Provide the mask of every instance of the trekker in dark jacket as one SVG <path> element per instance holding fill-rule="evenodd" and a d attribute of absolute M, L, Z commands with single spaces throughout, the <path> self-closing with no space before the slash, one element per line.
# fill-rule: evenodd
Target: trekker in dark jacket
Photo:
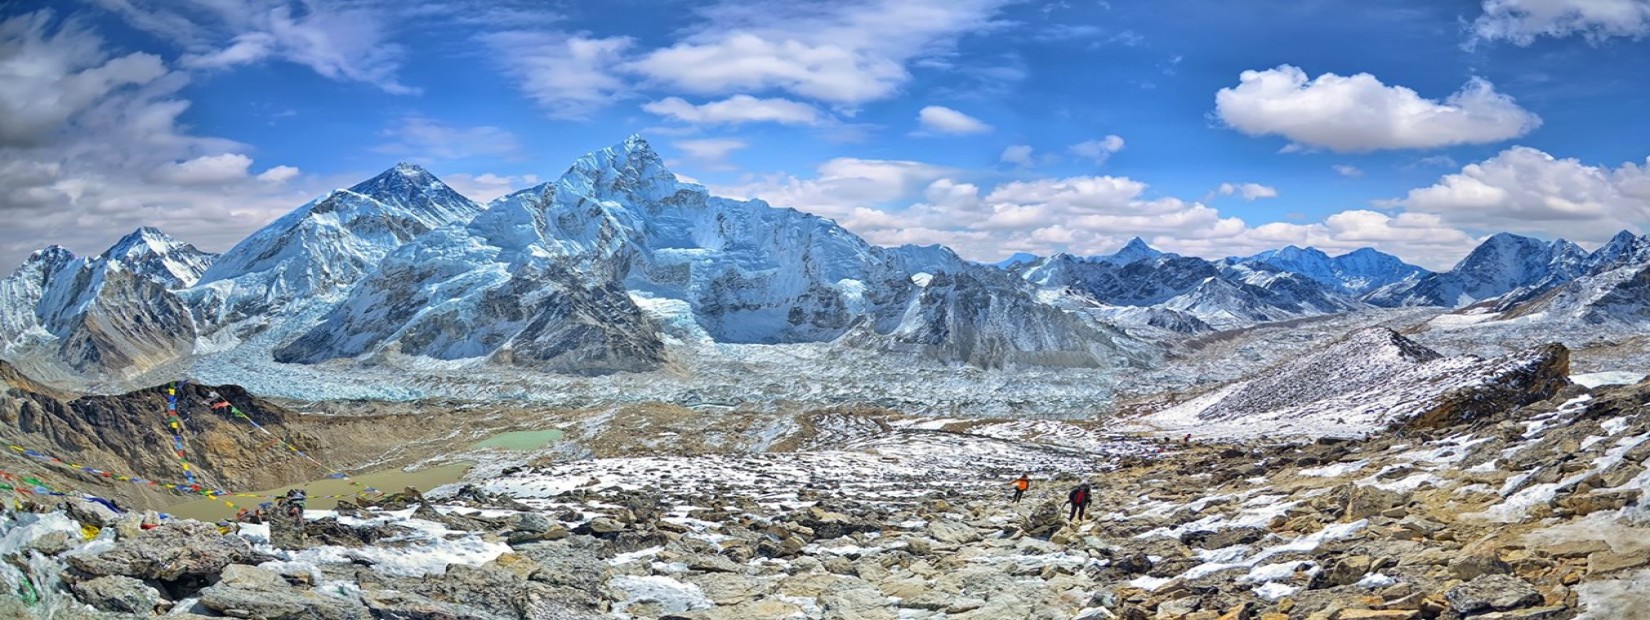
<path fill-rule="evenodd" d="M 1068 520 L 1076 521 L 1084 519 L 1087 506 L 1092 502 L 1092 495 L 1089 483 L 1083 483 L 1073 489 L 1068 495 L 1068 502 L 1071 506 L 1070 514 Z"/>

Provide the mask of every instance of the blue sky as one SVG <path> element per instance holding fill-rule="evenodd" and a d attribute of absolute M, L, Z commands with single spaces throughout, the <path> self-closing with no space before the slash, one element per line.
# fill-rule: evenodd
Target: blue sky
<path fill-rule="evenodd" d="M 552 179 L 579 155 L 641 132 L 678 172 L 721 193 L 821 213 L 877 243 L 947 243 L 969 258 L 994 261 L 1016 251 L 1107 253 L 1137 234 L 1163 249 L 1211 257 L 1246 254 L 1288 244 L 1317 246 L 1333 253 L 1371 245 L 1432 269 L 1448 267 L 1484 235 L 1503 230 L 1594 244 L 1650 221 L 1650 40 L 1650 0 L 1533 0 L 1342 2 L 867 0 L 839 2 L 432 2 L 251 0 L 9 2 L 0 31 L 0 180 L 0 270 L 52 241 L 93 254 L 136 226 L 151 225 L 215 251 L 327 189 L 350 185 L 401 160 L 417 161 L 477 200 Z"/>

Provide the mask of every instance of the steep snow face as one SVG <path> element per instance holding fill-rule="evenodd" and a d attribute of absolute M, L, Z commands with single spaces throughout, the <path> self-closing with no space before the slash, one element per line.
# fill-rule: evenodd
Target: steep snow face
<path fill-rule="evenodd" d="M 1230 269 L 1220 277 L 1208 277 L 1190 290 L 1158 305 L 1162 308 L 1179 311 L 1193 316 L 1216 328 L 1223 329 L 1274 321 L 1354 310 L 1362 306 L 1348 297 L 1327 290 L 1321 285 L 1301 275 L 1271 271 L 1258 271 L 1240 267 Z"/>
<path fill-rule="evenodd" d="M 1151 260 L 1167 254 L 1150 247 L 1145 241 L 1138 237 L 1134 237 L 1120 250 L 1110 255 L 1097 257 L 1094 260 L 1120 265 L 1124 265 L 1145 260 Z"/>
<path fill-rule="evenodd" d="M 1287 246 L 1281 249 L 1265 252 L 1232 262 L 1247 265 L 1267 265 L 1275 269 L 1299 274 L 1340 291 L 1353 294 L 1361 294 L 1382 286 L 1422 276 L 1431 272 L 1406 263 L 1396 257 L 1369 248 L 1365 248 L 1332 258 L 1318 249 Z"/>
<path fill-rule="evenodd" d="M 1589 274 L 1598 274 L 1625 266 L 1650 263 L 1650 235 L 1636 236 L 1629 231 L 1623 230 L 1616 235 L 1607 243 L 1600 247 L 1587 257 L 1583 264 L 1584 271 Z"/>
<path fill-rule="evenodd" d="M 37 253 L 1 286 L 0 323 L 6 343 L 19 344 L 31 330 L 36 344 L 55 344 L 58 358 L 78 370 L 141 370 L 189 352 L 195 331 L 186 308 L 171 289 L 194 283 L 216 256 L 175 240 L 156 229 L 144 227 L 126 236 L 105 252 L 89 260 L 76 259 L 65 250 L 55 247 Z"/>
<path fill-rule="evenodd" d="M 1503 320 L 1519 320 L 1568 321 L 1591 325 L 1617 323 L 1650 327 L 1650 259 L 1645 262 L 1575 279 L 1542 295 L 1507 308 L 1497 318 Z"/>
<path fill-rule="evenodd" d="M 472 218 L 482 210 L 480 206 L 451 189 L 422 168 L 409 164 L 401 164 L 347 190 L 336 190 L 297 209 L 250 236 L 219 258 L 192 289 L 183 292 L 207 325 L 220 326 L 321 301 L 331 301 L 367 273 L 390 251 L 438 227 Z"/>
<path fill-rule="evenodd" d="M 975 267 L 960 272 L 936 274 L 909 303 L 899 323 L 882 345 L 893 350 L 917 350 L 927 358 L 985 368 L 1020 366 L 1115 367 L 1131 365 L 1142 358 L 1130 349 L 1144 349 L 1120 334 L 1082 316 L 1037 301 L 1035 297 L 1017 289 L 1025 284 L 1010 275 L 988 267 Z"/>
<path fill-rule="evenodd" d="M 663 362 L 664 335 L 685 344 L 781 344 L 834 341 L 853 331 L 857 346 L 915 349 L 932 358 L 990 367 L 1046 357 L 1052 364 L 1097 366 L 1113 355 L 1110 336 L 1085 320 L 1039 304 L 1030 286 L 995 269 L 968 265 L 944 247 L 878 249 L 826 219 L 756 202 L 711 197 L 701 185 L 679 183 L 645 141 L 635 138 L 580 158 L 558 181 L 500 199 L 466 225 L 448 226 L 396 250 L 312 331 L 275 352 L 278 361 L 311 363 L 333 358 L 396 354 L 447 360 L 490 359 L 566 372 L 646 369 Z"/>
<path fill-rule="evenodd" d="M 955 273 L 968 268 L 969 263 L 961 258 L 951 249 L 941 245 L 936 244 L 924 246 L 905 245 L 883 249 L 884 253 L 891 259 L 897 270 L 912 274 L 923 274 Z"/>
<path fill-rule="evenodd" d="M 31 331 L 40 331 L 41 323 L 38 311 L 47 290 L 55 282 L 72 278 L 84 262 L 64 247 L 54 245 L 35 252 L 15 271 L 0 282 L 0 333 L 7 348 L 15 344 Z"/>
<path fill-rule="evenodd" d="M 1209 278 L 1219 276 L 1219 271 L 1213 264 L 1198 258 L 1169 255 L 1123 264 L 1104 261 L 1091 261 L 1065 254 L 1058 254 L 1045 260 L 1025 273 L 1025 279 L 1045 289 L 1066 289 L 1099 302 L 1112 305 L 1145 306 L 1156 305 L 1190 290 Z"/>
<path fill-rule="evenodd" d="M 183 243 L 152 227 L 143 227 L 124 237 L 100 256 L 99 260 L 107 262 L 117 262 L 136 274 L 171 288 L 182 288 L 194 285 L 220 255 L 197 250 L 193 245 Z"/>
<path fill-rule="evenodd" d="M 1432 305 L 1458 307 L 1514 292 L 1527 298 L 1577 277 L 1585 272 L 1586 252 L 1574 244 L 1563 240 L 1549 242 L 1501 232 L 1492 236 L 1476 248 L 1450 271 L 1384 286 L 1367 295 L 1364 301 L 1383 306 L 1403 306 Z"/>
<path fill-rule="evenodd" d="M 583 189 L 578 183 L 556 182 L 502 197 L 466 225 L 453 225 L 435 231 L 394 251 L 312 330 L 274 353 L 278 362 L 313 363 L 335 358 L 393 354 L 447 360 L 481 358 L 554 372 L 585 373 L 645 369 L 663 360 L 657 329 L 619 286 L 631 258 L 619 223 L 568 190 Z M 585 209 L 587 217 L 580 217 L 573 209 Z"/>

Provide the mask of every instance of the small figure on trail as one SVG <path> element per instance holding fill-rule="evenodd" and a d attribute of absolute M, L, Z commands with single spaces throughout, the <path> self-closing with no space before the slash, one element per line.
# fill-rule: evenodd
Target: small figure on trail
<path fill-rule="evenodd" d="M 1014 488 L 1013 503 L 1019 503 L 1025 493 L 1029 488 L 1030 481 L 1029 474 L 1024 474 L 1012 483 Z"/>
<path fill-rule="evenodd" d="M 1068 496 L 1068 502 L 1071 506 L 1070 514 L 1067 520 L 1076 521 L 1081 521 L 1085 516 L 1086 508 L 1092 500 L 1091 488 L 1089 483 L 1085 482 L 1072 489 Z"/>
<path fill-rule="evenodd" d="M 1183 443 L 1188 444 L 1189 444 L 1192 438 L 1192 434 L 1191 433 L 1187 433 L 1184 437 L 1183 439 Z"/>
<path fill-rule="evenodd" d="M 299 526 L 303 526 L 305 505 L 307 497 L 305 492 L 301 489 L 291 489 L 280 501 L 283 514 Z"/>

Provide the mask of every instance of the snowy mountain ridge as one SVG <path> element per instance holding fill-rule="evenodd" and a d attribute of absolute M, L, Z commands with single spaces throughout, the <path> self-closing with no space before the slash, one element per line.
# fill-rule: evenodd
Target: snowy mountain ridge
<path fill-rule="evenodd" d="M 300 375 L 295 366 L 322 364 L 355 372 L 372 365 L 417 372 L 445 372 L 490 365 L 575 376 L 619 372 L 679 372 L 713 360 L 728 372 L 759 347 L 774 346 L 786 375 L 830 359 L 826 350 L 885 355 L 942 368 L 1113 368 L 1154 363 L 1165 341 L 1194 334 L 1368 309 L 1353 292 L 1386 281 L 1373 294 L 1421 305 L 1436 281 L 1478 294 L 1549 288 L 1587 270 L 1637 261 L 1650 241 L 1625 233 L 1589 256 L 1570 244 L 1497 234 L 1450 272 L 1431 275 L 1371 249 L 1331 258 L 1312 248 L 1292 248 L 1219 262 L 1161 252 L 1137 237 L 1111 255 L 1088 257 L 1059 254 L 1003 268 L 966 261 L 944 246 L 876 247 L 828 219 L 751 200 L 729 200 L 678 179 L 645 141 L 636 136 L 579 158 L 557 180 L 478 205 L 417 166 L 402 163 L 350 188 L 331 191 L 267 225 L 220 256 L 200 252 L 151 229 L 139 229 L 95 259 L 81 259 L 58 247 L 40 251 L 0 285 L 0 352 L 43 376 L 129 377 L 152 371 L 208 374 L 222 382 Z"/>

